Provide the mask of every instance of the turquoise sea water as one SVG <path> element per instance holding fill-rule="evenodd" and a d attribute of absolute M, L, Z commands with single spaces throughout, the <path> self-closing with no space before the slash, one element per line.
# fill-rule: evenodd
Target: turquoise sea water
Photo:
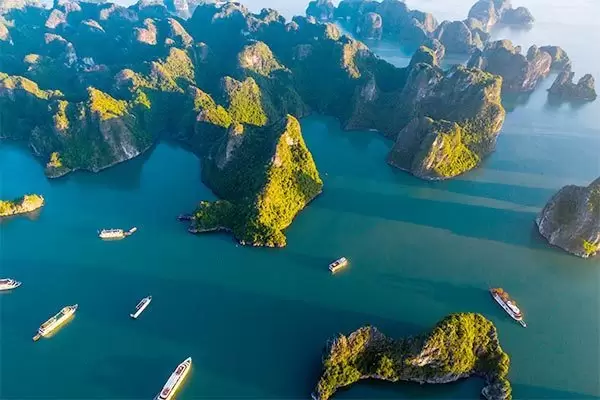
<path fill-rule="evenodd" d="M 174 144 L 162 143 L 145 156 L 95 175 L 80 172 L 54 182 L 44 179 L 42 166 L 24 148 L 0 142 L 0 199 L 32 192 L 44 194 L 48 204 L 36 217 L 7 219 L 0 223 L 0 274 L 25 282 L 17 291 L 0 295 L 0 399 L 140 399 L 154 396 L 177 364 L 189 355 L 195 360 L 193 369 L 181 393 L 180 399 L 221 398 L 288 399 L 307 398 L 319 376 L 321 351 L 327 339 L 337 332 L 348 332 L 370 322 L 394 337 L 425 331 L 449 312 L 479 311 L 496 323 L 502 345 L 512 359 L 510 378 L 515 398 L 600 398 L 600 261 L 581 260 L 547 246 L 534 229 L 534 216 L 558 188 L 567 183 L 585 184 L 600 175 L 600 101 L 580 107 L 548 105 L 544 89 L 552 79 L 510 111 L 496 151 L 481 168 L 450 182 L 428 183 L 387 167 L 384 160 L 391 144 L 372 132 L 342 132 L 334 119 L 316 116 L 303 120 L 303 134 L 325 182 L 325 192 L 300 215 L 287 233 L 289 246 L 283 250 L 243 249 L 225 235 L 190 236 L 174 217 L 192 208 L 198 200 L 215 198 L 201 183 L 198 158 Z M 565 45 L 578 72 L 591 72 L 600 78 L 600 57 L 588 47 L 600 40 L 591 28 L 598 5 L 587 0 L 574 0 L 553 10 L 541 0 L 523 1 L 539 19 L 531 32 L 500 31 L 523 45 L 552 43 Z M 440 386 L 361 384 L 339 394 L 339 398 L 476 398 L 483 383 L 476 379 Z M 80 303 L 76 317 L 52 338 L 35 343 L 30 340 L 39 324 L 66 304 Z M 504 286 L 523 306 L 529 327 L 525 330 L 508 318 L 486 293 L 489 286 Z M 95 237 L 98 228 L 138 226 L 139 232 L 127 240 L 105 243 Z M 469 2 L 459 1 L 455 8 L 441 1 L 427 0 L 421 8 L 457 18 L 467 13 Z M 351 267 L 332 278 L 326 263 L 343 254 L 351 260 Z M 127 317 L 139 299 L 151 293 L 154 300 L 137 322 Z M 384 57 L 403 54 L 384 42 L 378 49 Z"/>

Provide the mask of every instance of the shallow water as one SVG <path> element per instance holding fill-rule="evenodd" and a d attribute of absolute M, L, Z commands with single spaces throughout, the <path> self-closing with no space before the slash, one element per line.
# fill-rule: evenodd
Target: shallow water
<path fill-rule="evenodd" d="M 12 144 L 0 143 L 0 199 L 32 192 L 43 193 L 48 203 L 35 219 L 14 218 L 0 222 L 0 273 L 25 282 L 16 292 L 0 295 L 0 399 L 149 398 L 157 393 L 175 365 L 191 355 L 195 365 L 179 398 L 307 398 L 318 378 L 322 346 L 330 336 L 371 322 L 393 337 L 422 332 L 449 312 L 479 311 L 496 323 L 502 345 L 512 358 L 510 377 L 515 398 L 600 398 L 599 260 L 581 260 L 547 246 L 534 229 L 534 216 L 558 188 L 567 183 L 585 184 L 600 175 L 600 101 L 580 107 L 548 105 L 544 89 L 552 79 L 510 111 L 496 151 L 481 168 L 450 182 L 428 183 L 387 167 L 384 160 L 391 144 L 372 132 L 342 132 L 335 120 L 315 115 L 302 121 L 304 135 L 325 183 L 325 192 L 302 213 L 287 232 L 289 247 L 279 250 L 241 248 L 225 235 L 190 236 L 174 217 L 202 199 L 215 198 L 201 182 L 198 158 L 177 146 L 162 142 L 150 154 L 95 175 L 80 172 L 54 182 L 44 179 L 42 166 L 25 150 Z M 592 23 L 597 4 L 583 0 L 570 1 L 556 13 L 541 0 L 520 2 L 532 9 L 539 22 L 528 33 L 502 32 L 521 43 L 563 44 L 573 59 L 575 70 L 600 75 L 599 56 L 589 49 L 591 31 L 581 27 Z M 441 386 L 362 384 L 340 394 L 339 398 L 476 398 L 483 383 L 477 379 Z M 39 324 L 66 304 L 79 303 L 78 315 L 52 338 L 34 344 L 31 339 Z M 508 318 L 486 293 L 489 286 L 504 286 L 523 306 L 529 327 L 525 330 Z M 455 19 L 467 13 L 468 4 L 413 0 L 408 3 Z M 105 243 L 95 237 L 98 228 L 138 226 L 139 232 L 125 241 Z M 327 271 L 327 263 L 343 254 L 352 261 L 349 268 L 332 278 Z M 154 300 L 137 322 L 127 317 L 139 299 L 151 293 Z"/>

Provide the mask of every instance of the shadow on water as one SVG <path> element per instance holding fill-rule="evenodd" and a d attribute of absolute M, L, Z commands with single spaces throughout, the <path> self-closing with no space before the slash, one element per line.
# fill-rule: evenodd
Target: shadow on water
<path fill-rule="evenodd" d="M 555 194 L 556 190 L 548 188 L 541 188 L 517 186 L 508 184 L 466 181 L 468 180 L 452 180 L 454 181 L 439 182 L 434 185 L 434 188 L 450 192 L 499 200 L 532 207 L 543 207 L 550 198 Z"/>
<path fill-rule="evenodd" d="M 512 384 L 513 394 L 518 392 L 518 398 L 523 399 L 575 399 L 579 400 L 588 399 L 598 399 L 598 397 L 593 395 L 575 392 L 571 391 L 567 391 L 532 385 L 516 383 Z"/>
<path fill-rule="evenodd" d="M 400 195 L 395 195 L 364 193 L 350 189 L 330 188 L 326 196 L 322 196 L 313 206 L 332 210 L 349 212 L 360 215 L 404 222 L 440 229 L 444 229 L 461 236 L 491 240 L 524 247 L 547 250 L 547 247 L 538 241 L 532 241 L 530 231 L 535 217 L 534 213 L 492 208 L 408 197 Z"/>

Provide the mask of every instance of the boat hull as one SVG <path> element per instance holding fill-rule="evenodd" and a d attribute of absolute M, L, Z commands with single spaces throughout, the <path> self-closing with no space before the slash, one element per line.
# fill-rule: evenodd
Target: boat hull
<path fill-rule="evenodd" d="M 518 315 L 515 314 L 508 306 L 505 302 L 498 294 L 491 292 L 491 294 L 494 299 L 504 310 L 511 318 L 518 322 L 524 327 L 526 327 L 526 323 L 524 321 L 522 316 Z"/>
<path fill-rule="evenodd" d="M 155 396 L 154 400 L 170 400 L 174 399 L 177 391 L 180 387 L 189 373 L 192 365 L 192 361 L 190 357 L 180 364 L 176 369 L 171 375 L 169 379 L 159 394 Z M 179 374 L 176 372 L 181 368 L 184 370 Z M 166 393 L 165 392 L 166 389 L 170 389 Z"/>
<path fill-rule="evenodd" d="M 130 317 L 134 319 L 137 319 L 143 312 L 148 306 L 152 300 L 151 297 L 149 297 L 142 300 L 143 303 L 135 312 L 130 314 Z"/>
<path fill-rule="evenodd" d="M 73 305 L 75 306 L 64 307 L 68 310 L 60 310 L 63 314 L 59 317 L 55 316 L 47 321 L 38 329 L 38 333 L 33 337 L 33 340 L 36 341 L 43 337 L 45 338 L 50 336 L 75 315 L 78 305 Z M 57 319 L 48 324 L 48 322 L 52 320 L 52 318 L 56 318 Z M 47 324 L 47 326 L 43 326 Z"/>

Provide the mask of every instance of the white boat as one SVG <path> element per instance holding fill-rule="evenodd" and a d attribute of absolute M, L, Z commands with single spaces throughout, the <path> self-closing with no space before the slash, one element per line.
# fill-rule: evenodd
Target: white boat
<path fill-rule="evenodd" d="M 140 314 L 145 310 L 152 300 L 152 296 L 148 296 L 148 297 L 143 298 L 137 305 L 134 312 L 130 314 L 130 318 L 137 319 Z"/>
<path fill-rule="evenodd" d="M 169 400 L 173 399 L 175 394 L 177 390 L 180 386 L 189 372 L 191 368 L 193 358 L 189 357 L 177 366 L 176 370 L 171 374 L 168 380 L 163 387 L 160 393 L 156 396 L 154 400 Z"/>
<path fill-rule="evenodd" d="M 133 227 L 128 231 L 126 231 L 122 229 L 104 229 L 100 231 L 99 232 L 99 237 L 102 239 L 122 239 L 126 237 L 131 235 L 137 231 L 137 227 Z"/>
<path fill-rule="evenodd" d="M 341 257 L 329 265 L 329 270 L 333 273 L 334 273 L 340 270 L 348 265 L 348 261 L 345 257 Z"/>
<path fill-rule="evenodd" d="M 515 320 L 520 323 L 523 327 L 527 327 L 525 322 L 521 311 L 514 300 L 510 297 L 508 293 L 501 288 L 491 288 L 490 292 L 492 296 L 499 305 Z"/>
<path fill-rule="evenodd" d="M 34 342 L 38 340 L 42 337 L 45 337 L 49 335 L 53 332 L 69 319 L 77 311 L 78 305 L 76 304 L 71 306 L 67 306 L 63 308 L 56 314 L 45 322 L 39 327 L 38 332 L 33 338 Z"/>
<path fill-rule="evenodd" d="M 0 279 L 0 291 L 5 291 L 14 289 L 19 287 L 22 283 L 18 281 L 11 279 L 5 278 L 7 279 Z"/>

